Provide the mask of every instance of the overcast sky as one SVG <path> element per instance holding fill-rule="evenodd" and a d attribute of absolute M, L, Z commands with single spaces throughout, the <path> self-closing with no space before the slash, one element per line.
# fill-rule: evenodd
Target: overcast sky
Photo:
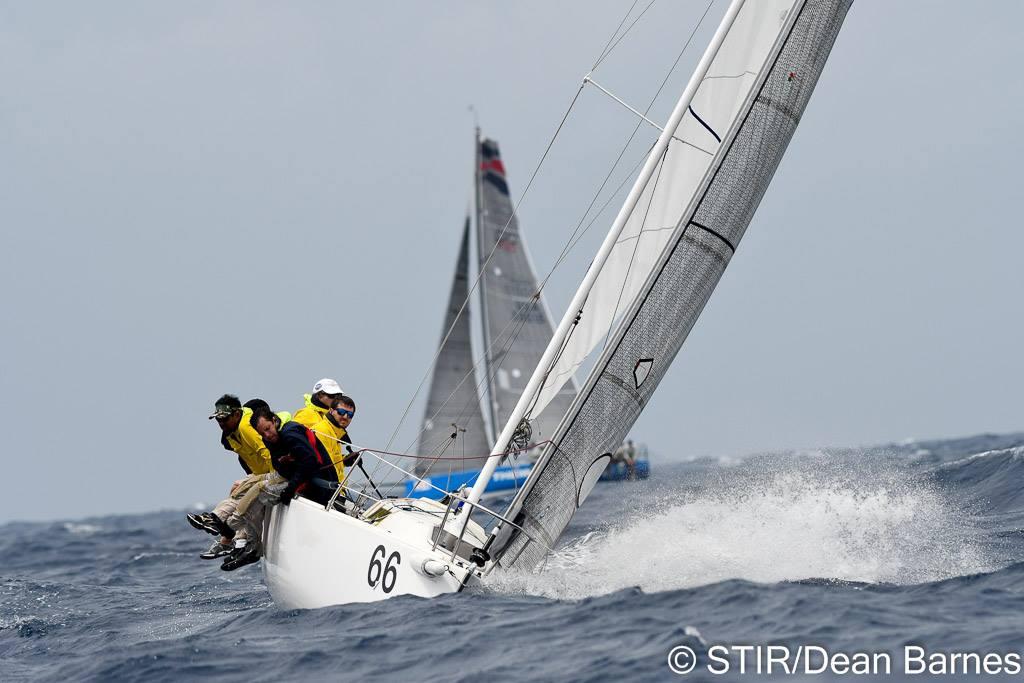
<path fill-rule="evenodd" d="M 7 424 L 0 520 L 67 517 L 179 507 L 219 498 L 238 471 L 206 415 L 225 390 L 294 411 L 317 378 L 334 376 L 360 405 L 352 430 L 361 443 L 384 446 L 425 374 L 437 342 L 472 179 L 473 103 L 485 134 L 500 141 L 513 195 L 520 196 L 570 99 L 631 2 L 203 2 L 0 2 L 0 220 L 4 309 L 0 351 L 0 403 Z M 1016 2 L 858 2 L 854 4 L 799 130 L 731 266 L 633 435 L 650 446 L 654 464 L 705 455 L 734 455 L 770 449 L 860 444 L 1022 429 L 1024 243 L 1019 216 L 1024 6 Z M 587 90 L 520 209 L 521 225 L 540 272 L 547 272 L 634 124 L 632 115 L 597 91 Z M 595 73 L 595 79 L 641 109 L 651 100 L 705 3 L 660 0 Z M 618 207 L 616 200 L 549 286 L 549 305 L 559 316 Z M 651 112 L 664 120 L 725 8 L 720 0 Z M 408 446 L 422 417 L 422 392 L 405 422 L 397 445 Z"/>

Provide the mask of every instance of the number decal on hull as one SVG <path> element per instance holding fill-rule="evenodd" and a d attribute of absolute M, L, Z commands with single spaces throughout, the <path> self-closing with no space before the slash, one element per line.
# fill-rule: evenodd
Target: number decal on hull
<path fill-rule="evenodd" d="M 384 593 L 389 594 L 394 588 L 398 577 L 397 568 L 401 562 L 400 552 L 394 551 L 388 557 L 385 545 L 379 545 L 375 549 L 371 557 L 367 575 L 368 584 L 372 588 L 376 588 L 379 583 Z M 387 563 L 381 563 L 387 555 Z"/>

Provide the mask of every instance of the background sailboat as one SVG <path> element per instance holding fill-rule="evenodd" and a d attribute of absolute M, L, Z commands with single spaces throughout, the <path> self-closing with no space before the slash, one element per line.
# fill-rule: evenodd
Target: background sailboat
<path fill-rule="evenodd" d="M 415 453 L 419 455 L 413 472 L 423 480 L 407 483 L 407 496 L 441 496 L 431 485 L 450 492 L 474 480 L 495 442 L 494 427 L 505 423 L 555 331 L 514 210 L 504 165 L 496 140 L 481 138 L 477 130 L 474 178 L 476 220 L 466 219 L 445 317 L 440 348 L 431 380 L 422 427 Z M 552 435 L 558 421 L 557 409 L 567 410 L 576 394 L 576 381 L 567 382 L 551 399 L 555 409 L 547 418 L 530 424 L 530 434 L 521 434 L 521 444 L 539 444 Z M 491 476 L 488 492 L 514 490 L 530 472 L 531 453 L 517 453 Z M 476 247 L 475 271 L 479 277 L 479 316 L 470 315 L 469 258 L 471 233 Z M 483 344 L 481 365 L 474 365 L 471 337 L 476 323 Z"/>

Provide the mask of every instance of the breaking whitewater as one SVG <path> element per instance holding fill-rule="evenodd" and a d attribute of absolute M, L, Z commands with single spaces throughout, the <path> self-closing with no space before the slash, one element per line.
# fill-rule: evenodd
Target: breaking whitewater
<path fill-rule="evenodd" d="M 405 596 L 381 603 L 289 612 L 274 608 L 256 566 L 228 574 L 196 557 L 209 540 L 188 527 L 180 511 L 55 523 L 12 523 L 0 527 L 0 680 L 295 680 L 326 676 L 328 680 L 680 680 L 668 667 L 668 652 L 685 645 L 697 653 L 698 667 L 686 680 L 737 680 L 739 658 L 732 649 L 728 675 L 712 676 L 714 648 L 758 645 L 892 656 L 892 678 L 902 678 L 906 647 L 928 653 L 996 653 L 1003 658 L 1024 648 L 1024 433 L 851 449 L 783 453 L 669 465 L 654 460 L 649 482 L 600 484 L 567 531 L 559 550 L 540 574 L 499 576 L 483 590 L 429 600 Z M 747 657 L 747 676 L 766 677 L 763 658 Z M 826 671 L 813 679 L 847 677 Z M 776 663 L 774 676 L 791 677 Z"/>

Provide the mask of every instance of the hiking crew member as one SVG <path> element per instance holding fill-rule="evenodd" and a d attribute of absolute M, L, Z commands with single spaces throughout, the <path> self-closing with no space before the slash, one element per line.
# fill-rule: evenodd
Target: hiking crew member
<path fill-rule="evenodd" d="M 338 482 L 344 481 L 346 456 L 341 448 L 344 444 L 351 451 L 348 445 L 352 442 L 346 430 L 355 414 L 354 400 L 344 395 L 337 397 L 330 397 L 331 406 L 315 423 L 306 425 L 310 428 L 327 451 L 331 460 L 334 464 Z M 310 415 L 313 411 L 307 411 L 306 416 Z"/>
<path fill-rule="evenodd" d="M 295 413 L 294 420 L 311 429 L 327 450 L 331 460 L 335 465 L 338 482 L 344 481 L 344 456 L 342 452 L 342 443 L 352 443 L 345 430 L 354 415 L 354 402 L 344 394 L 336 381 L 325 377 L 317 382 L 313 389 L 314 393 L 304 395 L 306 405 Z M 340 414 L 336 409 L 338 400 L 346 400 L 346 405 L 341 407 Z"/>
<path fill-rule="evenodd" d="M 315 427 L 319 421 L 326 418 L 326 414 L 333 406 L 335 400 L 343 395 L 343 391 L 335 380 L 328 378 L 324 378 L 315 383 L 312 393 L 304 395 L 305 403 L 304 407 L 295 412 L 293 420 L 311 429 Z"/>
<path fill-rule="evenodd" d="M 234 513 L 227 521 L 228 527 L 237 532 L 246 531 L 245 537 L 237 536 L 234 549 L 222 565 L 222 569 L 230 571 L 258 560 L 262 551 L 260 536 L 266 508 L 278 503 L 286 505 L 298 494 L 324 505 L 328 503 L 338 483 L 337 474 L 327 449 L 309 428 L 295 421 L 285 423 L 268 408 L 259 407 L 253 413 L 249 421 L 261 436 L 270 453 L 274 471 L 262 477 L 260 483 L 252 487 L 239 502 Z"/>
<path fill-rule="evenodd" d="M 343 395 L 336 401 L 333 409 L 328 413 L 327 418 L 334 431 L 336 438 L 334 442 L 337 446 L 337 450 L 331 450 L 331 457 L 335 464 L 339 482 L 344 481 L 345 476 L 344 471 L 345 466 L 351 466 L 358 457 L 353 452 L 351 446 L 352 441 L 348 432 L 348 428 L 354 418 L 356 406 L 354 400 L 347 395 Z M 347 454 L 342 453 L 343 444 Z"/>
<path fill-rule="evenodd" d="M 205 552 L 199 556 L 203 559 L 213 559 L 226 555 L 231 551 L 234 533 L 225 522 L 234 511 L 242 497 L 268 473 L 272 470 L 270 453 L 260 436 L 250 424 L 253 407 L 268 406 L 262 399 L 253 399 L 241 405 L 237 396 L 225 394 L 215 402 L 215 411 L 208 419 L 215 419 L 222 431 L 221 443 L 225 449 L 234 452 L 238 457 L 238 462 L 247 476 L 233 484 L 228 497 L 220 502 L 211 512 L 187 515 L 187 519 L 193 527 L 221 537 Z"/>

